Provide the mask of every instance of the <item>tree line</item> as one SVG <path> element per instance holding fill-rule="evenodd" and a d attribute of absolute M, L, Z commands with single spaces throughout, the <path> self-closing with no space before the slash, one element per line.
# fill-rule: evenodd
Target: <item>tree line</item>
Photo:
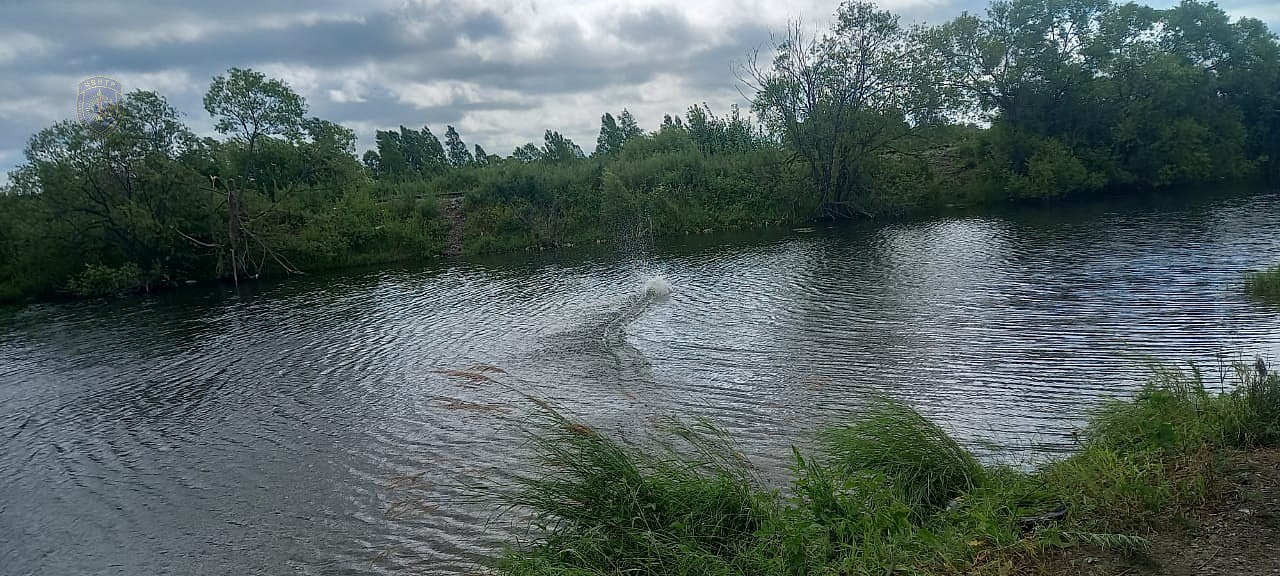
<path fill-rule="evenodd" d="M 793 24 L 739 66 L 739 78 L 751 95 L 751 115 L 734 107 L 722 115 L 700 103 L 646 131 L 627 110 L 604 114 L 592 154 L 555 129 L 501 157 L 465 143 L 456 128 L 446 125 L 442 142 L 428 126 L 376 131 L 372 148 L 358 157 L 352 130 L 308 114 L 307 102 L 282 81 L 236 67 L 213 79 L 203 103 L 222 138 L 198 138 L 161 94 L 137 90 L 107 112 L 114 128 L 106 132 L 76 121 L 61 121 L 33 135 L 0 198 L 0 299 L 147 290 L 183 283 L 431 257 L 442 252 L 449 225 L 435 199 L 442 193 L 464 193 L 463 248 L 473 253 L 607 241 L 640 222 L 654 235 L 825 218 L 866 217 L 949 204 L 1071 197 L 1102 192 L 1120 194 L 1216 181 L 1280 177 L 1280 43 L 1260 20 L 1231 18 L 1213 3 L 1189 0 L 1167 10 L 1100 0 L 998 0 L 982 14 L 965 14 L 936 26 L 904 26 L 896 15 L 863 1 L 840 4 L 830 28 L 816 36 Z"/>

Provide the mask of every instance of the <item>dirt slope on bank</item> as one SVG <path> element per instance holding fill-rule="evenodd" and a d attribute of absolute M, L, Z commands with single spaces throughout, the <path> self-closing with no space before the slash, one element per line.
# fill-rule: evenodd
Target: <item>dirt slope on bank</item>
<path fill-rule="evenodd" d="M 1152 549 L 1145 554 L 1127 558 L 1085 549 L 1072 551 L 1048 567 L 1047 573 L 1062 576 L 1080 574 L 1120 576 L 1280 576 L 1280 449 L 1273 448 L 1234 455 L 1226 469 L 1219 499 L 1206 504 L 1183 526 L 1173 525 L 1148 536 Z"/>

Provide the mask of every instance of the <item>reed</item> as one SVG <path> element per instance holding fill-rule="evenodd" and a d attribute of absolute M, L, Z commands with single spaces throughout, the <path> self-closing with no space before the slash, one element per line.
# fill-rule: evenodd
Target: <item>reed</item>
<path fill-rule="evenodd" d="M 544 405 L 544 427 L 532 438 L 542 466 L 536 474 L 513 476 L 517 489 L 501 496 L 507 506 L 532 512 L 533 528 L 541 534 L 541 544 L 527 550 L 510 552 L 500 564 L 507 573 L 572 573 L 578 568 L 605 573 L 696 574 L 732 571 L 722 564 L 734 549 L 751 540 L 768 513 L 768 501 L 757 492 L 745 462 L 718 441 L 721 432 L 706 424 L 669 423 L 658 449 L 613 439 L 581 423 L 575 422 Z"/>
<path fill-rule="evenodd" d="M 723 431 L 707 423 L 670 422 L 658 435 L 633 442 L 613 438 L 546 406 L 532 441 L 541 459 L 536 473 L 513 476 L 515 488 L 499 492 L 504 504 L 529 515 L 532 541 L 510 548 L 495 564 L 503 574 L 752 575 L 848 574 L 1009 574 L 1040 566 L 1063 548 L 1083 546 L 1129 553 L 1146 548 L 1145 536 L 1155 527 L 1189 513 L 1218 490 L 1219 466 L 1228 450 L 1280 444 L 1280 378 L 1261 363 L 1237 368 L 1232 389 L 1215 394 L 1206 390 L 1199 372 L 1160 369 L 1134 398 L 1104 405 L 1082 432 L 1079 452 L 1033 471 L 983 465 L 943 429 L 903 403 L 880 398 L 847 425 L 826 430 L 814 455 L 793 448 L 793 484 L 785 491 L 762 486 Z"/>
<path fill-rule="evenodd" d="M 1280 264 L 1261 271 L 1248 273 L 1245 276 L 1245 288 L 1248 293 L 1259 299 L 1280 303 Z"/>
<path fill-rule="evenodd" d="M 846 475 L 873 473 L 883 474 L 904 501 L 920 514 L 926 514 L 944 506 L 953 498 L 981 483 L 983 468 L 974 457 L 935 423 L 924 417 L 908 405 L 885 398 L 876 398 L 862 416 L 850 425 L 828 429 L 822 433 L 824 448 L 835 468 Z"/>

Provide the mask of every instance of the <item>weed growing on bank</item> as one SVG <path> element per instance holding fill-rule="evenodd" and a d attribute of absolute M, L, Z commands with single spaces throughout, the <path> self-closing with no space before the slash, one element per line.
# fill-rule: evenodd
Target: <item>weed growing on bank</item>
<path fill-rule="evenodd" d="M 1264 270 L 1246 274 L 1245 281 L 1245 286 L 1248 293 L 1257 298 L 1274 302 L 1280 303 L 1280 266 L 1275 266 Z"/>
<path fill-rule="evenodd" d="M 1103 406 L 1083 432 L 1078 453 L 1030 472 L 1003 466 L 985 466 L 943 430 L 905 404 L 882 398 L 846 425 L 824 430 L 817 454 L 793 453 L 793 484 L 786 490 L 765 490 L 722 431 L 706 423 L 672 423 L 660 438 L 642 444 L 609 437 L 549 409 L 534 440 L 542 464 L 536 473 L 515 477 L 515 488 L 500 495 L 509 507 L 530 513 L 530 543 L 508 549 L 495 566 L 503 574 L 801 575 L 806 574 L 1005 574 L 1041 563 L 1056 550 L 1084 545 L 1128 553 L 1147 546 L 1142 536 L 1161 523 L 1175 521 L 1212 496 L 1222 458 L 1228 451 L 1280 444 L 1280 378 L 1261 364 L 1237 368 L 1235 386 L 1228 392 L 1210 393 L 1198 371 L 1157 370 L 1136 397 Z"/>

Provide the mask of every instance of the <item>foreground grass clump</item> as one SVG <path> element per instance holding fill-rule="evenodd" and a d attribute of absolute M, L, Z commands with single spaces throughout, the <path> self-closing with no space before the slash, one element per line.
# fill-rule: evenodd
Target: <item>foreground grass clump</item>
<path fill-rule="evenodd" d="M 543 459 L 539 474 L 516 477 L 519 489 L 504 495 L 510 505 L 532 512 L 533 543 L 507 551 L 497 566 L 505 574 L 778 574 L 1005 574 L 1036 569 L 1059 549 L 1082 545 L 1128 552 L 1143 548 L 1151 528 L 1186 516 L 1214 493 L 1219 463 L 1228 451 L 1280 443 L 1280 378 L 1260 364 L 1239 369 L 1230 392 L 1209 393 L 1199 373 L 1160 369 L 1132 400 L 1112 403 L 1101 409 L 1084 431 L 1078 453 L 1032 472 L 981 464 L 940 427 L 902 403 L 880 399 L 848 425 L 825 430 L 816 455 L 794 450 L 793 484 L 787 491 L 763 489 L 749 465 L 714 426 L 673 424 L 666 439 L 641 445 L 608 437 L 554 413 L 535 439 Z"/>
<path fill-rule="evenodd" d="M 1211 497 L 1221 460 L 1228 450 L 1280 445 L 1280 375 L 1270 373 L 1260 360 L 1256 366 L 1236 366 L 1236 378 L 1230 392 L 1214 394 L 1207 390 L 1200 373 L 1157 368 L 1148 383 L 1132 401 L 1110 403 L 1093 418 L 1086 431 L 1087 440 L 1079 454 L 1046 468 L 1041 475 L 1054 484 L 1090 526 L 1143 531 L 1169 519 L 1181 519 L 1187 510 Z"/>
<path fill-rule="evenodd" d="M 1246 274 L 1245 285 L 1247 292 L 1257 298 L 1280 303 L 1280 266 L 1275 266 L 1265 270 Z"/>
<path fill-rule="evenodd" d="M 535 439 L 545 466 L 545 475 L 516 477 L 521 489 L 505 496 L 508 504 L 534 511 L 534 525 L 544 531 L 543 541 L 530 552 L 511 552 L 502 563 L 508 573 L 639 572 L 669 574 L 737 573 L 730 562 L 768 519 L 771 502 L 757 494 L 744 459 L 726 445 L 718 431 L 706 424 L 691 426 L 675 423 L 669 428 L 682 450 L 668 444 L 653 452 L 616 441 L 553 413 L 547 431 Z"/>
<path fill-rule="evenodd" d="M 898 498 L 923 515 L 943 507 L 953 498 L 972 489 L 980 483 L 984 472 L 977 460 L 936 424 L 925 418 L 906 405 L 881 399 L 851 425 L 829 429 L 823 433 L 826 453 L 830 456 L 830 463 L 843 474 L 853 476 L 869 473 L 880 473 L 892 479 Z"/>

